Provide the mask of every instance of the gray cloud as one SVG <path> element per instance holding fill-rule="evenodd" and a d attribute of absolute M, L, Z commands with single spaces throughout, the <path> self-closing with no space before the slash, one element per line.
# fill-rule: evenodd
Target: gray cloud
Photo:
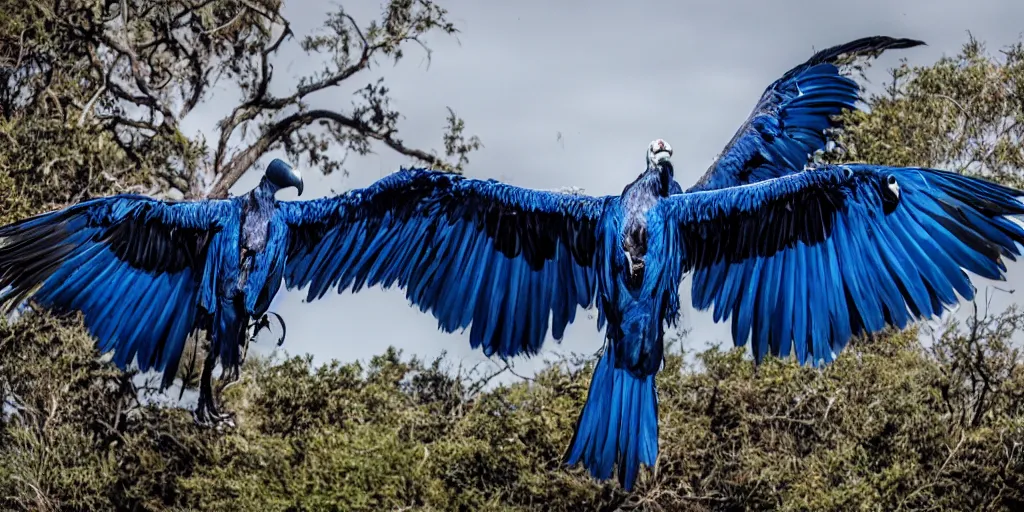
<path fill-rule="evenodd" d="M 862 36 L 879 34 L 924 39 L 930 46 L 890 53 L 877 62 L 869 76 L 876 83 L 904 56 L 913 64 L 927 64 L 958 50 L 970 30 L 994 49 L 1017 40 L 1024 3 L 1008 0 L 973 3 L 949 1 L 785 2 L 602 2 L 521 0 L 517 2 L 460 1 L 442 2 L 462 32 L 457 38 L 435 37 L 427 42 L 435 50 L 428 70 L 425 57 L 414 48 L 397 68 L 380 63 L 398 107 L 406 117 L 400 125 L 404 141 L 416 147 L 439 147 L 447 105 L 466 119 L 468 130 L 481 137 L 487 147 L 474 156 L 467 174 L 533 188 L 582 187 L 590 194 L 615 194 L 640 171 L 647 142 L 662 137 L 674 145 L 678 179 L 685 188 L 699 177 L 743 121 L 765 87 L 792 66 L 806 59 L 813 51 Z M 438 333 L 433 317 L 409 306 L 400 290 L 369 289 L 356 295 L 347 293 L 310 304 L 301 303 L 301 293 L 281 293 L 273 306 L 289 321 L 289 337 L 284 348 L 291 353 L 313 353 L 318 362 L 364 360 L 392 345 L 428 357 L 444 351 L 470 364 L 486 358 L 469 348 L 468 335 Z M 410 162 L 381 147 L 380 154 L 348 159 L 349 176 L 311 176 L 315 171 L 306 170 L 306 199 L 364 186 Z M 594 352 L 603 342 L 592 317 L 580 314 L 561 345 L 548 343 L 548 350 Z M 709 313 L 684 309 L 683 324 L 693 328 L 690 347 L 700 348 L 705 340 L 730 342 L 728 324 L 713 324 Z M 334 2 L 289 2 L 286 12 L 300 34 L 316 29 Z M 226 89 L 187 122 L 193 130 L 209 131 L 236 93 Z M 284 81 L 315 69 L 319 65 L 292 46 L 279 62 L 276 75 Z M 379 6 L 370 2 L 344 2 L 360 22 L 378 15 Z M 322 107 L 349 105 L 347 93 L 332 92 L 315 100 Z M 259 174 L 251 173 L 236 186 L 236 194 L 254 185 Z M 529 374 L 540 362 L 519 361 L 516 368 Z M 1020 283 L 1024 274 L 1015 267 L 1010 283 Z M 689 305 L 688 280 L 683 283 L 684 304 Z"/>

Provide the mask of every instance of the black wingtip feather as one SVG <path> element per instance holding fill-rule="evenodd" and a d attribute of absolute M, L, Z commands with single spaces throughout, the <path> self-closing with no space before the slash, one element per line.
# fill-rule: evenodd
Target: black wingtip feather
<path fill-rule="evenodd" d="M 0 248 L 0 290 L 8 289 L 4 293 L 0 293 L 0 313 L 10 314 L 33 293 L 34 289 L 52 275 L 64 260 L 75 248 L 65 243 L 69 234 L 64 223 L 55 222 L 24 229 L 9 229 L 2 238 L 3 244 Z"/>
<path fill-rule="evenodd" d="M 905 49 L 927 44 L 922 41 L 908 38 L 896 38 L 885 36 L 870 36 L 831 47 L 816 53 L 808 60 L 808 66 L 829 62 L 834 62 L 846 55 L 865 55 L 891 49 Z"/>
<path fill-rule="evenodd" d="M 777 83 L 782 83 L 810 67 L 824 63 L 830 63 L 837 64 L 841 58 L 849 56 L 877 56 L 885 50 L 896 49 L 905 49 L 925 45 L 923 41 L 907 38 L 896 38 L 885 36 L 869 36 L 827 48 L 817 52 L 804 63 L 788 71 Z"/>

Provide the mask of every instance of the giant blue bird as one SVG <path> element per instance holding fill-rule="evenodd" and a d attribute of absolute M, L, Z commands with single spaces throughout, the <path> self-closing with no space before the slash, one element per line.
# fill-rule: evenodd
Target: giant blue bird
<path fill-rule="evenodd" d="M 56 311 L 82 311 L 85 325 L 97 339 L 100 351 L 113 353 L 113 362 L 124 369 L 135 360 L 140 370 L 163 372 L 162 387 L 173 384 L 187 338 L 201 329 L 207 335 L 209 347 L 201 375 L 196 420 L 206 425 L 230 419 L 218 409 L 212 388 L 212 374 L 218 362 L 236 375 L 249 330 L 268 323 L 266 311 L 282 283 L 288 239 L 287 228 L 274 195 L 278 190 L 295 187 L 301 196 L 303 184 L 300 174 L 283 160 L 271 161 L 257 188 L 232 199 L 169 203 L 138 195 L 119 195 L 91 200 L 0 227 L 0 307 L 9 312 L 30 297 L 40 305 Z"/>
<path fill-rule="evenodd" d="M 609 479 L 615 469 L 624 488 L 632 489 L 641 463 L 652 467 L 658 454 L 658 413 L 655 375 L 662 365 L 664 328 L 675 323 L 680 309 L 678 290 L 683 273 L 692 273 L 694 307 L 715 309 L 715 320 L 732 319 L 734 341 L 742 346 L 749 338 L 754 358 L 795 356 L 801 364 L 832 361 L 852 336 L 939 315 L 962 296 L 971 300 L 975 291 L 964 269 L 987 278 L 1004 279 L 1004 258 L 1014 259 L 1024 238 L 1024 230 L 1005 216 L 1024 214 L 1021 192 L 983 180 L 934 169 L 855 164 L 812 167 L 797 173 L 765 167 L 775 177 L 732 187 L 671 194 L 673 175 L 667 143 L 652 143 L 652 164 L 618 196 L 595 197 L 535 190 L 423 169 L 402 169 L 369 187 L 336 197 L 280 206 L 291 236 L 284 276 L 288 287 L 306 288 L 309 301 L 331 292 L 377 285 L 403 287 L 409 300 L 435 316 L 441 329 L 451 332 L 469 327 L 471 345 L 503 358 L 537 353 L 549 332 L 559 340 L 580 306 L 596 305 L 606 338 L 566 459 L 571 464 L 582 462 L 596 478 Z"/>
<path fill-rule="evenodd" d="M 675 181 L 671 147 L 660 139 L 649 145 L 646 169 L 618 195 L 597 197 L 536 190 L 419 168 L 403 169 L 365 188 L 330 198 L 284 203 L 278 208 L 290 234 L 284 278 L 288 288 L 305 288 L 308 300 L 368 286 L 401 287 L 412 304 L 432 314 L 445 332 L 469 328 L 470 345 L 502 358 L 536 354 L 549 334 L 559 340 L 580 307 L 596 306 L 606 340 L 565 458 L 569 464 L 581 463 L 598 479 L 617 477 L 626 490 L 632 489 L 642 465 L 654 465 L 658 451 L 658 412 L 655 376 L 663 362 L 663 335 L 677 320 L 680 308 L 678 289 L 684 274 L 691 273 L 695 308 L 714 308 L 715 321 L 732 320 L 734 343 L 750 346 L 757 363 L 769 353 L 784 358 L 794 353 L 800 364 L 830 362 L 853 336 L 940 315 L 961 296 L 971 300 L 975 292 L 966 270 L 988 278 L 1004 278 L 1004 258 L 1015 259 L 1024 231 L 1006 216 L 1024 214 L 1019 191 L 985 181 L 939 170 L 858 164 L 807 165 L 828 142 L 827 131 L 839 125 L 833 116 L 856 106 L 860 90 L 839 65 L 848 58 L 923 44 L 913 40 L 873 36 L 823 50 L 769 86 L 748 119 L 702 179 L 685 193 Z"/>

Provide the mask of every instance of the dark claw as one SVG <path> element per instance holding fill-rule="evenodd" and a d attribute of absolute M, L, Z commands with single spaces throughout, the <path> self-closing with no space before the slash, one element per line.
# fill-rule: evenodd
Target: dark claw
<path fill-rule="evenodd" d="M 233 417 L 235 416 L 231 413 L 221 413 L 218 408 L 212 396 L 201 396 L 197 408 L 193 413 L 194 420 L 199 426 L 220 428 L 224 426 L 234 427 Z"/>
<path fill-rule="evenodd" d="M 252 336 L 254 338 L 264 329 L 269 329 L 270 325 L 269 316 L 272 315 L 277 318 L 282 328 L 282 334 L 277 342 L 277 346 L 281 346 L 285 340 L 287 329 L 286 324 L 282 317 L 278 314 L 273 312 L 268 312 L 260 317 L 254 324 L 255 329 Z"/>
<path fill-rule="evenodd" d="M 210 427 L 211 423 L 207 417 L 205 411 L 204 407 L 197 407 L 197 409 L 193 411 L 193 417 L 194 421 L 198 426 L 205 427 Z"/>
<path fill-rule="evenodd" d="M 235 426 L 235 424 L 231 415 L 222 415 L 216 416 L 202 408 L 200 408 L 193 412 L 193 419 L 198 426 L 206 428 L 215 428 L 219 430 L 223 429 L 225 427 L 231 428 Z"/>
<path fill-rule="evenodd" d="M 197 425 L 205 427 L 210 427 L 214 426 L 215 420 L 210 411 L 205 399 L 201 397 L 198 405 L 193 414 L 194 421 Z"/>

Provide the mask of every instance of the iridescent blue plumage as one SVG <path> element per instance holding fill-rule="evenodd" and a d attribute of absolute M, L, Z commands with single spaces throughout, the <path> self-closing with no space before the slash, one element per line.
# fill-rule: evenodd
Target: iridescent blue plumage
<path fill-rule="evenodd" d="M 939 315 L 960 296 L 973 297 L 973 287 L 964 269 L 990 278 L 1003 278 L 1003 257 L 1015 258 L 1024 242 L 1024 229 L 1004 216 L 1024 214 L 1023 193 L 978 179 L 936 170 L 859 165 L 825 166 L 727 189 L 670 194 L 672 166 L 663 160 L 651 166 L 618 196 L 593 197 L 532 190 L 425 169 L 404 169 L 364 189 L 313 201 L 280 203 L 279 210 L 290 234 L 285 281 L 288 288 L 308 288 L 307 299 L 370 285 L 401 286 L 412 303 L 436 316 L 440 328 L 449 332 L 469 327 L 472 346 L 503 358 L 537 353 L 551 325 L 553 338 L 560 339 L 578 306 L 597 304 L 607 343 L 595 371 L 566 459 L 570 463 L 582 462 L 597 478 L 610 478 L 618 466 L 618 479 L 630 490 L 642 464 L 653 465 L 658 453 L 657 396 L 654 378 L 662 363 L 664 331 L 679 319 L 678 287 L 684 272 L 694 273 L 693 304 L 700 309 L 716 306 L 716 320 L 733 317 L 735 342 L 742 346 L 753 332 L 752 352 L 758 362 L 769 352 L 782 356 L 796 352 L 799 362 L 832 360 L 852 336 Z"/>
<path fill-rule="evenodd" d="M 799 361 L 831 360 L 852 335 L 935 315 L 956 300 L 954 290 L 970 297 L 970 281 L 960 267 L 988 276 L 1001 276 L 1001 256 L 1015 256 L 1024 231 L 1001 216 L 1024 213 L 1012 189 L 940 171 L 863 166 L 827 167 L 800 172 L 813 152 L 823 147 L 830 116 L 855 104 L 857 88 L 830 63 L 845 54 L 912 46 L 916 41 L 868 38 L 822 52 L 769 88 L 757 111 L 700 185 L 685 194 L 674 180 L 664 141 L 651 143 L 647 169 L 618 196 L 592 197 L 530 190 L 423 169 L 404 169 L 368 187 L 336 197 L 280 205 L 290 234 L 285 282 L 289 288 L 308 288 L 307 299 L 370 285 L 401 286 L 412 303 L 435 316 L 442 331 L 470 328 L 471 345 L 503 358 L 537 353 L 550 330 L 559 340 L 580 306 L 596 305 L 607 342 L 597 366 L 566 458 L 569 463 L 581 462 L 599 479 L 617 475 L 627 490 L 633 487 L 641 464 L 654 465 L 658 451 L 657 398 L 654 377 L 663 361 L 663 332 L 679 318 L 678 287 L 684 272 L 694 272 L 694 305 L 699 308 L 716 307 L 716 320 L 733 317 L 737 345 L 754 333 L 753 353 L 758 361 L 769 351 L 781 355 L 796 350 Z"/>
<path fill-rule="evenodd" d="M 889 49 L 903 49 L 923 45 L 919 40 L 875 36 L 863 38 L 822 50 L 800 65 L 790 70 L 766 89 L 745 123 L 737 131 L 724 150 L 707 171 L 688 191 L 710 190 L 751 183 L 799 171 L 814 153 L 824 150 L 828 142 L 828 131 L 841 126 L 836 116 L 847 110 L 854 110 L 860 98 L 858 83 L 843 74 L 845 65 L 860 57 L 870 57 Z"/>
<path fill-rule="evenodd" d="M 818 54 L 771 86 L 750 120 L 701 182 L 685 194 L 674 180 L 670 148 L 661 140 L 651 143 L 646 170 L 618 196 L 595 197 L 532 190 L 425 169 L 404 169 L 369 186 L 334 197 L 301 202 L 274 202 L 272 188 L 294 184 L 295 175 L 280 168 L 268 173 L 260 187 L 243 198 L 203 203 L 165 203 L 125 196 L 98 200 L 0 228 L 0 288 L 16 303 L 34 291 L 52 307 L 83 310 L 102 346 L 115 348 L 122 364 L 132 357 L 169 371 L 180 356 L 179 341 L 196 324 L 212 327 L 220 358 L 236 362 L 241 325 L 268 305 L 283 277 L 288 288 L 307 288 L 307 298 L 373 285 L 402 287 L 410 301 L 436 317 L 446 332 L 469 328 L 471 345 L 503 358 L 538 353 L 549 333 L 559 340 L 579 308 L 595 305 L 607 339 L 566 457 L 569 463 L 582 462 L 595 477 L 610 478 L 615 471 L 626 489 L 632 489 L 641 464 L 654 465 L 658 451 L 656 374 L 662 364 L 664 330 L 678 320 L 678 288 L 684 272 L 693 272 L 693 304 L 700 309 L 715 307 L 715 320 L 733 319 L 734 341 L 741 346 L 749 338 L 755 359 L 795 352 L 800 362 L 830 362 L 854 335 L 933 316 L 975 291 L 964 269 L 985 277 L 1003 278 L 1003 257 L 1013 259 L 1024 241 L 1024 229 L 1004 216 L 1024 214 L 1019 191 L 944 171 L 863 165 L 827 166 L 803 170 L 809 154 L 823 147 L 830 116 L 854 105 L 857 87 L 833 65 L 843 55 L 914 46 L 916 41 L 869 37 Z M 146 330 L 130 315 L 156 322 L 157 330 Z"/>
<path fill-rule="evenodd" d="M 283 161 L 273 160 L 259 186 L 247 194 L 233 199 L 189 202 L 164 202 L 137 195 L 121 195 L 90 200 L 73 206 L 0 227 L 0 306 L 9 311 L 30 297 L 43 306 L 59 311 L 81 311 L 102 352 L 114 351 L 113 360 L 121 369 L 136 361 L 141 371 L 162 371 L 164 387 L 173 383 L 188 336 L 198 329 L 206 330 L 211 346 L 202 372 L 198 420 L 221 419 L 213 400 L 211 382 L 217 359 L 226 370 L 237 371 L 250 320 L 264 315 L 283 278 L 286 229 L 277 214 L 274 193 L 284 187 L 302 188 L 301 176 Z"/>
<path fill-rule="evenodd" d="M 831 362 L 852 336 L 881 330 L 887 325 L 903 328 L 911 321 L 936 317 L 961 298 L 972 300 L 975 290 L 963 269 L 990 279 L 1005 279 L 1002 258 L 1015 260 L 1024 237 L 1020 225 L 1003 216 L 1024 214 L 1018 191 L 977 179 L 939 170 L 850 164 L 825 167 L 745 186 L 679 195 L 658 205 L 685 254 L 671 253 L 686 271 L 693 271 L 692 298 L 696 309 L 714 308 L 715 321 L 732 318 L 734 340 L 739 346 L 752 339 L 752 352 L 759 362 L 767 353 L 785 357 L 794 351 L 800 364 Z"/>
<path fill-rule="evenodd" d="M 574 318 L 578 307 L 592 304 L 596 283 L 592 262 L 605 199 L 520 189 L 492 181 L 471 180 L 461 176 L 413 168 L 395 173 L 369 187 L 333 197 L 301 202 L 282 202 L 280 208 L 291 237 L 284 280 L 289 288 L 308 287 L 307 299 L 322 298 L 329 290 L 378 285 L 389 287 L 396 284 L 406 289 L 407 297 L 423 309 L 433 311 L 441 328 L 451 332 L 472 325 L 470 335 L 474 347 L 481 346 L 485 353 L 507 356 L 536 353 L 550 328 L 557 338 Z"/>

